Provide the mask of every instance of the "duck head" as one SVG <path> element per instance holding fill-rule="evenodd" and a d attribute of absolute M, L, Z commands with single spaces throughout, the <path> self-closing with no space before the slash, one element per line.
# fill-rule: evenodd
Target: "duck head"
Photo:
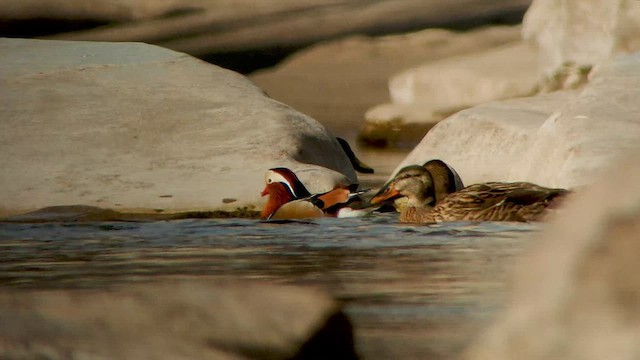
<path fill-rule="evenodd" d="M 269 169 L 265 174 L 265 187 L 261 194 L 263 196 L 269 195 L 266 204 L 261 214 L 261 218 L 267 218 L 271 215 L 283 205 L 294 200 L 311 196 L 309 192 L 295 174 L 289 168 L 280 167 Z"/>
<path fill-rule="evenodd" d="M 403 168 L 396 174 L 392 181 L 370 200 L 370 204 L 376 204 L 388 200 L 404 197 L 408 198 L 407 206 L 423 207 L 434 205 L 434 182 L 432 176 L 425 167 L 417 165 L 412 165 Z"/>
<path fill-rule="evenodd" d="M 433 181 L 434 193 L 436 203 L 439 202 L 451 193 L 461 190 L 464 186 L 460 177 L 454 169 L 444 162 L 438 159 L 433 159 L 423 164 L 423 166 L 431 175 Z"/>

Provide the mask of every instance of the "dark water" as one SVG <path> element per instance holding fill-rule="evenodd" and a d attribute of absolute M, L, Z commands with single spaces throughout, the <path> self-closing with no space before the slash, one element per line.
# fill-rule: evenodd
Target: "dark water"
<path fill-rule="evenodd" d="M 247 219 L 199 219 L 174 221 L 128 222 L 46 223 L 34 224 L 0 223 L 0 285 L 26 288 L 72 288 L 103 287 L 130 282 L 144 282 L 167 279 L 230 276 L 246 279 L 315 286 L 325 289 L 345 303 L 345 308 L 355 327 L 357 348 L 363 359 L 454 359 L 491 318 L 502 303 L 508 267 L 515 256 L 522 251 L 531 233 L 540 229 L 540 225 L 505 223 L 455 223 L 427 226 L 398 224 L 396 215 L 380 215 L 363 219 L 323 219 L 305 222 L 269 223 Z"/>

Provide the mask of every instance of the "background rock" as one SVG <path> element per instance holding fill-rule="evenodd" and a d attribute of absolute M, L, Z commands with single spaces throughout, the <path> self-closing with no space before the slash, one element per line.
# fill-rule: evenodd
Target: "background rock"
<path fill-rule="evenodd" d="M 391 103 L 377 106 L 367 111 L 365 115 L 365 126 L 361 136 L 365 138 L 376 137 L 378 133 L 384 136 L 385 130 L 394 127 L 400 128 L 413 126 L 411 131 L 416 131 L 416 126 L 420 126 L 418 133 L 424 134 L 439 121 L 460 110 L 479 104 L 491 101 L 531 95 L 536 91 L 538 78 L 536 72 L 536 51 L 518 40 L 510 44 L 456 57 L 450 57 L 434 62 L 429 62 L 418 67 L 406 70 L 392 77 L 389 81 L 389 91 Z M 386 132 L 393 137 L 393 132 Z"/>
<path fill-rule="evenodd" d="M 477 343 L 469 349 L 466 359 L 567 359 L 636 359 L 640 357 L 640 321 L 638 315 L 640 304 L 640 270 L 636 255 L 640 252 L 640 193 L 638 186 L 640 179 L 640 152 L 636 151 L 627 160 L 604 172 L 594 186 L 576 196 L 566 209 L 534 242 L 534 246 L 517 264 L 509 304 L 492 327 L 478 339 Z"/>
<path fill-rule="evenodd" d="M 517 177 L 512 177 L 512 168 L 520 165 L 523 157 L 529 150 L 539 129 L 550 116 L 578 94 L 572 92 L 558 92 L 548 95 L 494 102 L 477 106 L 460 112 L 439 123 L 426 135 L 422 141 L 402 162 L 396 170 L 411 164 L 421 164 L 431 159 L 441 159 L 453 167 L 460 175 L 465 185 L 488 181 L 517 181 Z"/>
<path fill-rule="evenodd" d="M 155 283 L 144 285 L 131 285 L 109 290 L 21 290 L 3 291 L 0 296 L 0 357 L 8 359 L 33 358 L 62 359 L 196 359 L 317 359 L 321 358 L 356 359 L 350 322 L 340 310 L 339 305 L 324 293 L 308 288 L 259 284 L 244 281 L 242 285 L 230 281 L 226 282 L 183 281 L 170 283 Z"/>
<path fill-rule="evenodd" d="M 547 186 L 571 188 L 591 183 L 594 175 L 615 160 L 621 153 L 640 146 L 640 119 L 636 116 L 640 111 L 640 98 L 636 90 L 640 85 L 640 52 L 617 60 L 602 66 L 593 73 L 591 81 L 583 90 L 576 93 L 555 93 L 544 96 L 520 99 L 484 105 L 463 111 L 441 122 L 432 129 L 398 168 L 410 164 L 422 163 L 433 158 L 440 158 L 449 163 L 458 171 L 465 184 L 487 181 L 529 181 Z"/>
<path fill-rule="evenodd" d="M 343 40 L 319 44 L 299 52 L 272 69 L 267 69 L 251 74 L 250 78 L 273 97 L 290 105 L 316 119 L 329 128 L 332 132 L 353 142 L 360 133 L 363 122 L 363 115 L 368 108 L 386 101 L 388 97 L 388 78 L 404 69 L 416 66 L 430 60 L 436 60 L 483 50 L 517 41 L 520 37 L 520 27 L 497 26 L 477 29 L 466 32 L 457 32 L 439 29 L 431 29 L 407 34 L 386 36 L 378 38 L 364 37 L 351 37 Z M 422 138 L 422 132 L 414 144 Z"/>
<path fill-rule="evenodd" d="M 446 3 L 432 0 L 407 0 L 403 1 L 383 0 L 274 0 L 270 1 L 238 0 L 154 0 L 112 1 L 100 4 L 90 0 L 76 0 L 63 2 L 51 0 L 2 0 L 0 8 L 0 36 L 42 36 L 59 32 L 54 38 L 63 40 L 122 41 L 143 41 L 201 57 L 223 66 L 239 71 L 247 72 L 273 64 L 291 52 L 317 42 L 353 34 L 377 35 L 410 31 L 431 27 L 452 26 L 467 28 L 488 23 L 516 23 L 521 21 L 523 13 L 532 0 L 500 0 L 489 2 L 478 0 L 453 0 Z M 82 20 L 89 29 L 82 30 L 82 25 Z"/>
<path fill-rule="evenodd" d="M 609 1 L 591 0 L 534 0 L 526 14 L 523 23 L 523 32 L 524 38 L 538 45 L 539 51 L 539 58 L 540 70 L 543 76 L 550 76 L 567 63 L 574 63 L 579 66 L 593 66 L 622 54 L 626 54 L 640 50 L 640 2 L 632 0 L 613 0 Z"/>
<path fill-rule="evenodd" d="M 266 169 L 277 166 L 287 166 L 298 172 L 311 191 L 327 190 L 336 184 L 357 181 L 352 166 L 332 134 L 314 120 L 270 98 L 243 76 L 194 59 L 184 54 L 144 44 L 72 42 L 2 39 L 0 43 L 0 70 L 4 75 L 1 80 L 0 165 L 3 169 L 0 179 L 0 213 L 18 213 L 53 205 L 91 205 L 129 211 L 235 210 L 240 207 L 261 206 L 260 192 L 264 186 L 263 176 Z"/>

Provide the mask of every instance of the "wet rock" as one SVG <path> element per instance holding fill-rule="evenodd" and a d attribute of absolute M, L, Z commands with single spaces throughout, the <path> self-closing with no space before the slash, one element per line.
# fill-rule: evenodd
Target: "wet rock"
<path fill-rule="evenodd" d="M 537 236 L 532 249 L 518 261 L 513 279 L 510 299 L 507 306 L 493 326 L 488 329 L 469 350 L 466 359 L 568 359 L 636 359 L 640 357 L 640 319 L 637 312 L 640 307 L 640 268 L 636 255 L 640 252 L 640 190 L 640 152 L 634 151 L 626 160 L 602 173 L 591 187 L 577 194 L 561 215 L 551 223 L 545 231 Z"/>
<path fill-rule="evenodd" d="M 271 98 L 243 76 L 166 49 L 138 43 L 104 43 L 1 39 L 0 44 L 0 70 L 4 75 L 1 80 L 0 164 L 3 169 L 0 179 L 0 213 L 14 214 L 54 205 L 88 205 L 127 211 L 160 212 L 227 210 L 261 207 L 260 192 L 264 186 L 264 172 L 270 167 L 285 166 L 295 170 L 311 191 L 327 190 L 339 183 L 357 182 L 354 170 L 336 138 L 316 121 Z"/>
<path fill-rule="evenodd" d="M 108 290 L 13 290 L 0 292 L 0 357 L 8 359 L 35 358 L 60 359 L 230 359 L 356 359 L 351 325 L 338 304 L 324 293 L 311 289 L 246 282 L 239 284 L 231 280 L 224 282 L 189 281 L 125 286 Z"/>
<path fill-rule="evenodd" d="M 380 37 L 352 37 L 342 40 L 318 44 L 293 55 L 275 68 L 263 70 L 250 75 L 251 79 L 275 98 L 288 104 L 318 120 L 336 134 L 352 141 L 360 134 L 366 110 L 388 100 L 388 78 L 405 69 L 417 66 L 425 62 L 476 52 L 517 41 L 520 37 L 520 26 L 495 26 L 460 32 L 438 29 L 430 29 L 412 33 Z M 391 129 L 378 136 L 373 132 L 365 130 L 367 136 L 362 138 L 368 143 L 383 142 L 394 143 L 402 137 L 394 137 L 395 131 Z M 417 132 L 414 144 L 422 138 L 424 132 Z"/>
<path fill-rule="evenodd" d="M 540 70 L 545 77 L 553 78 L 557 71 L 568 64 L 572 64 L 578 68 L 590 67 L 623 54 L 628 54 L 640 49 L 640 2 L 632 0 L 613 0 L 609 1 L 591 0 L 534 0 L 523 21 L 523 37 L 536 44 L 539 49 Z"/>
<path fill-rule="evenodd" d="M 551 187 L 573 188 L 591 183 L 594 175 L 629 150 L 640 146 L 640 96 L 635 90 L 640 84 L 640 54 L 634 54 L 601 66 L 592 73 L 590 83 L 581 91 L 552 93 L 548 95 L 487 104 L 460 112 L 441 122 L 432 129 L 412 152 L 398 167 L 422 162 L 434 158 L 440 158 L 449 163 L 458 171 L 465 184 L 486 181 L 528 181 Z"/>
<path fill-rule="evenodd" d="M 531 95 L 536 91 L 538 80 L 536 70 L 536 53 L 534 49 L 523 43 L 516 41 L 510 44 L 457 57 L 452 57 L 433 62 L 429 62 L 418 67 L 406 70 L 392 77 L 389 81 L 389 90 L 391 103 L 379 105 L 367 111 L 365 115 L 365 129 L 362 135 L 365 139 L 373 136 L 370 134 L 384 133 L 383 129 L 391 127 L 397 128 L 421 126 L 423 135 L 439 121 L 460 110 L 491 101 Z M 393 131 L 387 132 L 393 136 Z"/>

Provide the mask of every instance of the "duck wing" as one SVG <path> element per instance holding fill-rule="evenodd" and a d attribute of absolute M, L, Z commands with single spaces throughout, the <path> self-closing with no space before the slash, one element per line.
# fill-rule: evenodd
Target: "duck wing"
<path fill-rule="evenodd" d="M 516 221 L 525 222 L 539 220 L 546 209 L 559 197 L 567 193 L 567 190 L 546 188 L 530 183 L 499 183 L 496 182 L 472 185 L 445 198 L 442 203 L 437 205 L 433 210 L 435 218 L 439 221 L 473 220 L 480 221 Z"/>
<path fill-rule="evenodd" d="M 320 208 L 316 206 L 311 202 L 304 199 L 297 199 L 299 200 L 294 200 L 287 203 L 278 208 L 275 212 L 268 217 L 267 220 L 276 219 L 293 219 L 314 218 L 323 217 L 325 216 L 324 212 Z"/>

